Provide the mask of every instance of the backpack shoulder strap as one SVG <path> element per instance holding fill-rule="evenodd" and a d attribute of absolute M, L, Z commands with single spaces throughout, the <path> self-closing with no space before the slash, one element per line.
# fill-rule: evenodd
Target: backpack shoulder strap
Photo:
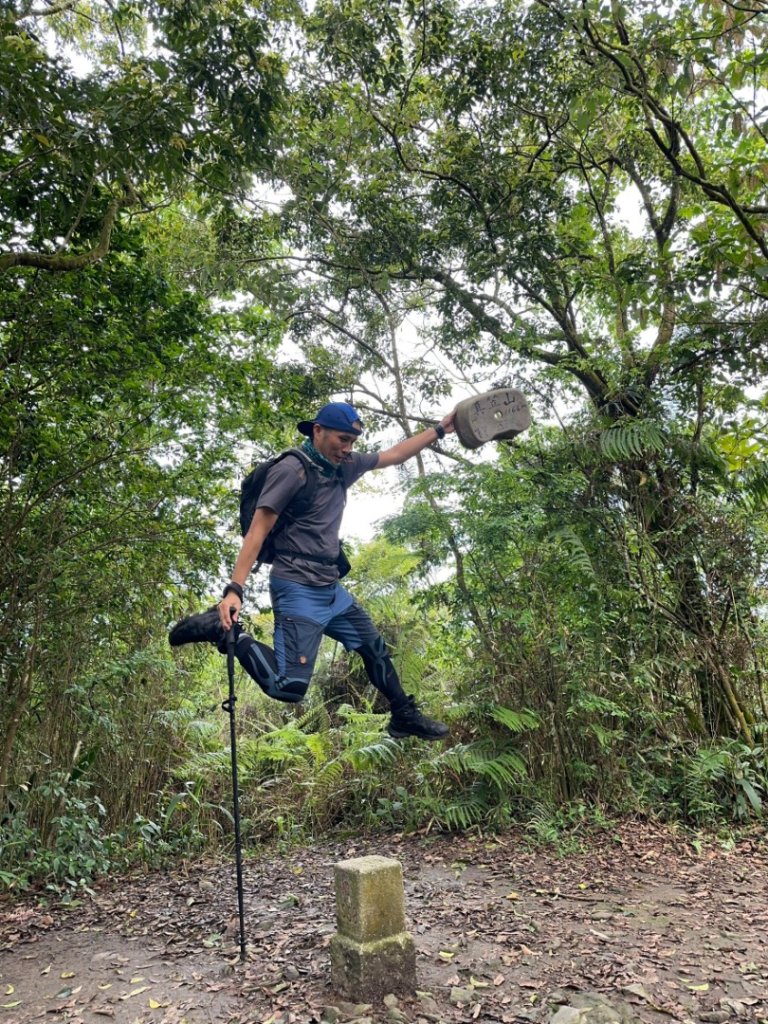
<path fill-rule="evenodd" d="M 311 458 L 300 448 L 292 447 L 278 454 L 273 461 L 273 465 L 284 458 L 290 456 L 294 456 L 303 464 L 305 471 L 305 482 L 284 511 L 283 515 L 287 514 L 292 517 L 294 513 L 311 504 L 317 487 L 319 473 L 317 467 Z"/>
<path fill-rule="evenodd" d="M 311 460 L 307 454 L 299 448 L 295 447 L 292 447 L 285 449 L 273 456 L 270 461 L 273 465 L 288 456 L 296 456 L 299 460 L 305 464 L 310 464 Z"/>
<path fill-rule="evenodd" d="M 313 499 L 321 474 L 319 467 L 305 451 L 299 448 L 294 447 L 284 450 L 273 458 L 272 465 L 285 457 L 293 455 L 303 462 L 305 469 L 305 483 L 302 489 L 296 495 L 284 513 L 292 514 L 296 505 L 300 508 L 309 506 Z M 342 477 L 338 475 L 337 479 L 344 491 L 344 499 L 346 503 L 347 487 Z"/>

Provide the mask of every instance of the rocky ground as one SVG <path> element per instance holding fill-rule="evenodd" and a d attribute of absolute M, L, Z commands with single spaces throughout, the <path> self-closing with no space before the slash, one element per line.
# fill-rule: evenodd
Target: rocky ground
<path fill-rule="evenodd" d="M 715 839 L 693 846 L 687 837 L 643 823 L 630 823 L 585 841 L 581 849 L 567 854 L 531 849 L 518 833 L 489 838 L 400 836 L 321 846 L 245 860 L 246 964 L 239 963 L 234 872 L 230 862 L 188 865 L 178 871 L 104 880 L 89 900 L 72 909 L 34 898 L 0 902 L 0 1023 L 139 1024 L 290 1024 L 365 1022 L 394 1024 L 463 1021 L 574 1024 L 757 1021 L 768 1021 L 768 846 L 760 833 L 727 851 Z M 335 861 L 374 853 L 399 859 L 404 869 L 408 926 L 417 946 L 418 993 L 354 1006 L 336 997 L 331 989 L 328 944 L 335 930 L 333 868 Z"/>

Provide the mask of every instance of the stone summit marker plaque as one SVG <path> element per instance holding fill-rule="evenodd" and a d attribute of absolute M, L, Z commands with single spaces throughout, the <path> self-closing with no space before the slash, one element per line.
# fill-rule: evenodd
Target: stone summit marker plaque
<path fill-rule="evenodd" d="M 460 401 L 456 408 L 455 425 L 457 437 L 465 448 L 474 449 L 491 440 L 504 440 L 513 438 L 528 428 L 531 422 L 531 415 L 526 398 L 519 390 L 511 388 L 503 388 L 490 391 L 478 396 Z"/>

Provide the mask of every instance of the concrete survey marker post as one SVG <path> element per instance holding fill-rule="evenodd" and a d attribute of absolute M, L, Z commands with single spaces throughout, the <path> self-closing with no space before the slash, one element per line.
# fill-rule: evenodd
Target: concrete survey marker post
<path fill-rule="evenodd" d="M 464 447 L 474 449 L 491 440 L 500 440 L 511 439 L 528 428 L 531 423 L 530 409 L 523 393 L 513 388 L 503 388 L 490 391 L 478 396 L 461 401 L 456 408 L 455 427 L 458 438 Z"/>
<path fill-rule="evenodd" d="M 330 946 L 332 986 L 337 993 L 355 1002 L 371 1002 L 391 993 L 414 993 L 416 986 L 416 957 L 413 939 L 405 930 L 405 913 L 402 868 L 397 860 L 374 855 L 340 862 L 335 865 L 336 910 L 338 931 L 332 938 Z"/>

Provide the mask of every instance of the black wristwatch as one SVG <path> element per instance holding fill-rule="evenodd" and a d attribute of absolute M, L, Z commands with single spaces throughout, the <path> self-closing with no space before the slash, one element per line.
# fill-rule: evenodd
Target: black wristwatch
<path fill-rule="evenodd" d="M 230 581 L 225 587 L 223 593 L 223 597 L 225 597 L 230 593 L 236 594 L 242 603 L 244 600 L 244 591 L 241 585 L 234 581 Z"/>
<path fill-rule="evenodd" d="M 433 426 L 437 435 L 437 440 L 441 440 L 444 439 L 446 432 L 444 428 L 441 423 L 438 423 Z"/>

